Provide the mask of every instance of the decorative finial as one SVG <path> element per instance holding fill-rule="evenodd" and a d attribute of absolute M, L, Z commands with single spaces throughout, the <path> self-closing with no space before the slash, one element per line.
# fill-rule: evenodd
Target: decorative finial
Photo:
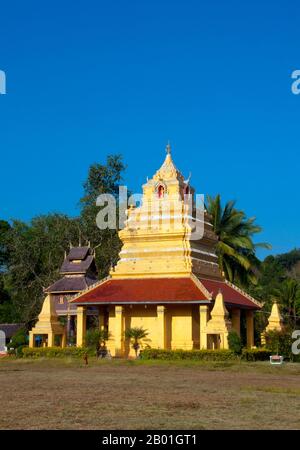
<path fill-rule="evenodd" d="M 190 171 L 189 173 L 189 177 L 185 180 L 184 181 L 185 184 L 189 184 L 190 183 L 191 175 L 192 175 Z"/>
<path fill-rule="evenodd" d="M 169 140 L 166 146 L 166 150 L 167 154 L 170 154 L 171 152 L 171 148 Z"/>

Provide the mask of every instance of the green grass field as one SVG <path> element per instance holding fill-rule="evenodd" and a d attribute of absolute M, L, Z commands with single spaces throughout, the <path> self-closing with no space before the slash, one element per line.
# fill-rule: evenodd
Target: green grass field
<path fill-rule="evenodd" d="M 122 360 L 100 361 L 91 358 L 87 367 L 79 359 L 45 359 L 37 360 L 1 358 L 0 363 L 0 394 L 2 410 L 0 421 L 0 429 L 271 429 L 275 428 L 288 429 L 300 429 L 300 364 L 286 364 L 282 366 L 270 366 L 268 362 L 247 363 L 229 362 L 218 362 L 212 363 L 181 361 L 128 361 Z"/>

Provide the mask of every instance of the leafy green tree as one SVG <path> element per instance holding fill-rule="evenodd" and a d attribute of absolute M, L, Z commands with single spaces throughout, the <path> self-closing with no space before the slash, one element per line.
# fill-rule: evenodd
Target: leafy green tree
<path fill-rule="evenodd" d="M 14 318 L 14 314 L 13 307 L 11 299 L 9 292 L 7 288 L 7 266 L 9 257 L 9 253 L 7 245 L 8 237 L 11 229 L 10 224 L 6 221 L 0 219 L 0 323 L 8 323 L 12 322 Z"/>
<path fill-rule="evenodd" d="M 265 334 L 266 343 L 266 347 L 274 353 L 272 354 L 278 354 L 283 356 L 292 360 L 298 360 L 292 352 L 292 344 L 293 342 L 291 329 L 288 328 L 282 331 L 270 331 Z"/>
<path fill-rule="evenodd" d="M 11 323 L 15 321 L 18 321 L 16 315 L 14 311 L 13 305 L 10 294 L 9 293 L 5 285 L 5 274 L 0 273 L 0 323 Z"/>
<path fill-rule="evenodd" d="M 249 282 L 257 284 L 258 271 L 260 263 L 255 254 L 256 247 L 271 248 L 267 243 L 255 244 L 253 241 L 253 236 L 261 231 L 261 227 L 255 224 L 255 218 L 247 218 L 244 212 L 235 208 L 235 201 L 230 201 L 223 207 L 221 203 L 221 198 L 218 194 L 215 198 L 208 196 L 206 208 L 212 219 L 213 229 L 219 239 L 216 247 L 216 251 L 218 256 L 220 269 L 224 272 L 225 276 L 229 281 L 238 283 L 246 286 Z"/>
<path fill-rule="evenodd" d="M 26 346 L 28 345 L 28 341 L 29 341 L 27 332 L 25 328 L 21 328 L 14 334 L 8 347 L 13 350 L 10 351 L 11 354 L 15 354 L 18 357 L 22 357 L 22 349 Z"/>
<path fill-rule="evenodd" d="M 284 318 L 284 323 L 294 326 L 295 321 L 299 319 L 295 315 L 295 310 L 298 317 L 300 313 L 297 299 L 294 303 L 291 299 L 295 293 L 292 285 L 295 287 L 295 280 L 288 275 L 293 271 L 293 265 L 289 263 L 294 260 L 293 264 L 298 264 L 294 257 L 290 258 L 289 252 L 285 254 L 273 256 L 273 255 L 268 256 L 261 264 L 259 277 L 257 285 L 249 285 L 248 290 L 251 295 L 259 300 L 263 302 L 263 309 L 256 314 L 255 325 L 255 330 L 258 337 L 267 325 L 267 320 L 271 310 L 275 298 L 280 305 Z M 291 280 L 293 281 L 291 287 L 288 286 Z"/>
<path fill-rule="evenodd" d="M 9 252 L 9 256 L 7 265 L 6 284 L 11 296 L 12 307 L 14 312 L 14 320 L 21 321 L 30 326 L 36 319 L 40 311 L 43 299 L 44 299 L 43 289 L 59 278 L 59 271 L 64 255 L 65 250 L 68 248 L 70 241 L 78 241 L 80 226 L 78 219 L 72 219 L 64 215 L 58 214 L 50 214 L 43 216 L 39 216 L 35 218 L 28 224 L 18 221 L 13 221 L 7 240 L 7 247 Z"/>
<path fill-rule="evenodd" d="M 300 262 L 300 249 L 294 249 L 291 251 L 283 254 L 277 255 L 278 262 L 288 271 L 292 270 L 297 263 Z"/>
<path fill-rule="evenodd" d="M 5 270 L 8 259 L 7 238 L 7 236 L 10 230 L 10 225 L 7 221 L 1 220 L 0 221 L 0 272 L 4 270 Z"/>
<path fill-rule="evenodd" d="M 289 325 L 296 328 L 298 321 L 298 316 L 300 313 L 300 286 L 298 281 L 288 278 L 282 282 L 279 287 L 273 290 L 274 297 L 282 307 L 283 311 L 288 318 Z"/>
<path fill-rule="evenodd" d="M 242 342 L 240 337 L 236 331 L 230 331 L 228 335 L 228 341 L 229 349 L 231 350 L 238 355 L 240 355 L 242 351 Z"/>
<path fill-rule="evenodd" d="M 136 355 L 136 358 L 138 355 L 138 351 L 141 345 L 142 340 L 146 338 L 149 334 L 147 330 L 146 330 L 141 327 L 133 327 L 131 328 L 127 328 L 125 331 L 125 338 L 129 340 L 131 343 Z"/>
<path fill-rule="evenodd" d="M 88 206 L 94 206 L 97 198 L 101 194 L 107 193 L 116 196 L 118 195 L 120 182 L 122 181 L 122 173 L 125 171 L 126 167 L 123 162 L 123 159 L 121 155 L 108 155 L 106 165 L 95 163 L 90 166 L 87 179 L 83 184 L 84 190 L 84 195 L 80 201 L 84 209 Z"/>
<path fill-rule="evenodd" d="M 49 214 L 33 218 L 29 224 L 15 219 L 10 226 L 6 221 L 0 221 L 0 320 L 5 322 L 22 321 L 30 327 L 38 317 L 44 297 L 43 289 L 48 286 L 59 278 L 59 269 L 70 242 L 74 245 L 84 244 L 89 240 L 92 247 L 96 248 L 96 262 L 98 266 L 100 277 L 106 276 L 111 265 L 115 264 L 120 248 L 120 242 L 116 230 L 98 230 L 96 223 L 96 216 L 99 209 L 96 205 L 96 199 L 100 193 L 110 193 L 117 197 L 119 185 L 125 166 L 120 155 L 108 156 L 106 165 L 95 164 L 90 167 L 88 177 L 84 185 L 84 196 L 81 200 L 81 215 L 75 219 L 63 214 Z"/>
<path fill-rule="evenodd" d="M 12 336 L 11 341 L 9 345 L 10 347 L 15 349 L 21 346 L 24 346 L 28 344 L 28 336 L 27 332 L 25 328 L 21 328 Z"/>
<path fill-rule="evenodd" d="M 99 272 L 99 277 L 102 278 L 108 275 L 110 267 L 116 264 L 121 246 L 120 240 L 118 236 L 118 230 L 111 230 L 109 229 L 101 230 L 97 227 L 96 220 L 100 207 L 96 205 L 96 200 L 100 194 L 111 194 L 117 199 L 119 192 L 119 186 L 123 178 L 123 173 L 126 168 L 121 155 L 108 155 L 106 165 L 94 164 L 90 166 L 87 179 L 84 184 L 84 195 L 80 201 L 81 205 L 81 213 L 80 220 L 82 228 L 83 237 L 91 242 L 91 246 L 96 249 L 96 261 Z M 116 223 L 118 227 L 118 216 Z"/>

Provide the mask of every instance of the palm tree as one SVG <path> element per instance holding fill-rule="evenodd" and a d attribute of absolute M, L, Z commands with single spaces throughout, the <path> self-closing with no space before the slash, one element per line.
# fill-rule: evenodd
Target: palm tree
<path fill-rule="evenodd" d="M 282 305 L 283 309 L 290 317 L 289 324 L 295 327 L 297 324 L 297 316 L 300 311 L 300 287 L 299 282 L 291 278 L 287 278 L 287 279 L 283 281 L 279 287 L 273 290 L 274 297 L 278 302 L 278 303 Z"/>
<path fill-rule="evenodd" d="M 98 329 L 92 328 L 86 331 L 86 343 L 87 347 L 94 348 L 98 356 L 100 349 L 105 349 L 106 343 L 110 336 L 110 334 L 107 330 L 103 329 Z"/>
<path fill-rule="evenodd" d="M 255 217 L 247 218 L 244 212 L 236 209 L 234 201 L 228 201 L 223 208 L 220 195 L 218 194 L 214 198 L 208 195 L 206 209 L 211 218 L 214 231 L 219 239 L 216 247 L 219 263 L 219 267 L 229 281 L 238 283 L 244 285 L 251 283 L 256 284 L 260 262 L 256 256 L 255 253 L 257 247 L 270 248 L 270 245 L 265 243 L 255 244 L 252 239 L 255 234 L 261 232 L 262 228 L 255 223 Z"/>
<path fill-rule="evenodd" d="M 129 339 L 132 344 L 132 347 L 134 350 L 137 358 L 139 348 L 140 348 L 141 343 L 142 339 L 146 338 L 149 333 L 141 327 L 133 327 L 131 328 L 127 328 L 125 331 L 125 339 Z"/>

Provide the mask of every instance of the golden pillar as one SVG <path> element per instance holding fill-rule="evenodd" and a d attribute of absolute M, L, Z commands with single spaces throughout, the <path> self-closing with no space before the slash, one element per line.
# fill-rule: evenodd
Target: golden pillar
<path fill-rule="evenodd" d="M 158 319 L 157 328 L 157 342 L 158 348 L 163 349 L 165 349 L 165 335 L 166 335 L 165 331 L 166 327 L 165 320 L 165 313 L 166 309 L 165 306 L 159 305 L 157 307 L 157 321 Z"/>
<path fill-rule="evenodd" d="M 228 333 L 224 332 L 226 333 L 220 334 L 220 349 L 224 349 L 227 350 L 229 349 L 228 336 L 229 333 Z"/>
<path fill-rule="evenodd" d="M 98 319 L 99 323 L 99 330 L 102 331 L 104 330 L 104 308 L 100 306 L 99 309 Z"/>
<path fill-rule="evenodd" d="M 82 347 L 85 345 L 86 329 L 86 307 L 84 306 L 78 306 L 77 309 L 77 331 L 76 346 L 78 347 Z"/>
<path fill-rule="evenodd" d="M 199 309 L 200 321 L 200 349 L 207 349 L 207 335 L 205 331 L 204 331 L 206 327 L 208 319 L 208 306 L 206 305 L 200 305 Z"/>
<path fill-rule="evenodd" d="M 247 347 L 252 348 L 250 347 L 254 346 L 254 315 L 252 310 L 248 310 L 247 312 L 246 310 L 246 321 L 247 339 Z"/>
<path fill-rule="evenodd" d="M 67 335 L 65 332 L 62 336 L 61 344 L 62 348 L 66 347 L 67 345 Z"/>
<path fill-rule="evenodd" d="M 121 306 L 115 306 L 115 356 L 123 356 L 124 352 L 124 335 L 123 337 L 124 331 L 124 314 L 123 316 L 124 308 Z"/>
<path fill-rule="evenodd" d="M 276 301 L 275 301 L 272 306 L 271 312 L 269 317 L 268 320 L 268 324 L 264 331 L 261 334 L 261 343 L 262 345 L 266 345 L 266 336 L 264 335 L 270 331 L 279 331 L 277 332 L 283 331 L 284 328 L 281 315 L 279 306 Z"/>
<path fill-rule="evenodd" d="M 46 340 L 48 347 L 54 346 L 54 341 L 55 335 L 61 335 L 65 333 L 65 329 L 60 323 L 57 316 L 54 305 L 53 298 L 49 293 L 45 298 L 43 304 L 42 309 L 38 317 L 38 321 L 37 322 L 30 332 L 30 338 L 29 343 L 30 347 L 35 345 L 34 336 L 41 335 L 43 340 L 43 346 L 46 346 Z"/>
<path fill-rule="evenodd" d="M 49 347 L 53 347 L 55 344 L 55 334 L 53 332 L 49 332 L 48 334 L 48 338 L 47 345 Z"/>
<path fill-rule="evenodd" d="M 31 330 L 29 333 L 29 347 L 34 347 L 35 342 L 34 338 L 35 336 Z"/>
<path fill-rule="evenodd" d="M 232 312 L 231 320 L 232 322 L 232 328 L 240 337 L 240 317 L 241 313 L 240 309 L 233 309 Z"/>

